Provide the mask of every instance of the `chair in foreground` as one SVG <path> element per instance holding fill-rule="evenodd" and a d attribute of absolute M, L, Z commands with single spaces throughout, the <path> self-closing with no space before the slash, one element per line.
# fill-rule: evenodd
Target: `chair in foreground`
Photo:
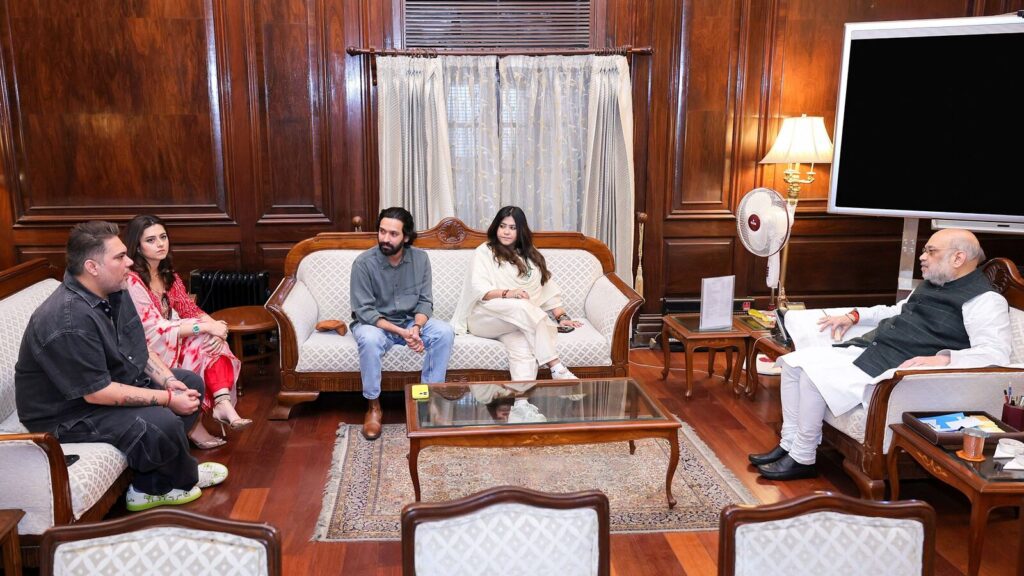
<path fill-rule="evenodd" d="M 607 576 L 610 572 L 609 539 L 609 505 L 607 497 L 599 491 L 587 491 L 568 494 L 552 494 L 508 486 L 489 489 L 451 502 L 409 504 L 402 511 L 402 542 L 403 574 L 407 576 L 461 576 L 508 573 L 561 576 L 590 575 Z"/>
<path fill-rule="evenodd" d="M 42 576 L 96 573 L 207 576 L 234 574 L 277 576 L 281 574 L 281 547 L 276 529 L 270 525 L 218 519 L 180 510 L 154 510 L 110 521 L 53 528 L 44 533 L 41 546 L 41 572 Z"/>
<path fill-rule="evenodd" d="M 720 519 L 719 575 L 747 576 L 844 574 L 848 576 L 885 574 L 889 576 L 932 575 L 934 570 L 935 536 L 935 514 L 931 506 L 921 501 L 877 502 L 824 492 L 800 497 L 770 505 L 751 507 L 731 505 L 722 510 Z"/>

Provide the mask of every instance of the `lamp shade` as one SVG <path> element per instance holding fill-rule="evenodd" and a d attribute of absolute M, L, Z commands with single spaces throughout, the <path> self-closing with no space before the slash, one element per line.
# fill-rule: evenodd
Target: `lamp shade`
<path fill-rule="evenodd" d="M 815 163 L 830 163 L 833 155 L 833 145 L 827 133 L 823 117 L 810 117 L 803 115 L 799 117 L 792 117 L 783 119 L 782 127 L 772 147 L 759 163 L 766 164 Z"/>

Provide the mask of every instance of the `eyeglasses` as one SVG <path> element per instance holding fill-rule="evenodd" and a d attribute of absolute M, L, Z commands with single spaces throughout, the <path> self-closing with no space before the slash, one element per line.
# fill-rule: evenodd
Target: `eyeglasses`
<path fill-rule="evenodd" d="M 925 247 L 922 251 L 922 255 L 927 255 L 928 257 L 932 257 L 939 253 L 952 249 L 949 247 L 940 249 L 932 247 Z"/>

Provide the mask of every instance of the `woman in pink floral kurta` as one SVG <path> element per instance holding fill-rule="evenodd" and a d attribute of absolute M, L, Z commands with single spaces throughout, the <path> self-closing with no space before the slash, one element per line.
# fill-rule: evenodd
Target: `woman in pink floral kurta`
<path fill-rule="evenodd" d="M 163 222 L 155 216 L 139 215 L 128 224 L 125 243 L 133 263 L 126 281 L 127 289 L 133 300 L 145 330 L 149 349 L 157 354 L 171 367 L 187 369 L 203 376 L 206 386 L 202 408 L 223 426 L 239 430 L 251 424 L 251 420 L 241 418 L 234 409 L 231 393 L 240 371 L 241 364 L 226 345 L 227 330 L 225 324 L 214 320 L 194 304 L 179 276 L 174 272 L 169 243 Z M 198 448 L 214 448 L 226 442 L 210 434 L 199 419 L 189 437 Z"/>

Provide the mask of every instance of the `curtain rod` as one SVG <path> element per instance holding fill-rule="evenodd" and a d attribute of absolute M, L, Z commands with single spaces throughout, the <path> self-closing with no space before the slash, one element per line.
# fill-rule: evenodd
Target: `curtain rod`
<path fill-rule="evenodd" d="M 349 46 L 346 51 L 350 55 L 391 56 L 400 56 L 423 57 L 431 58 L 443 55 L 464 56 L 482 56 L 495 55 L 499 56 L 520 55 L 532 56 L 555 55 L 649 55 L 653 53 L 651 46 L 641 47 L 625 46 L 599 49 L 585 48 L 511 49 L 504 48 L 484 49 L 439 49 L 425 48 L 403 49 L 381 49 L 374 47 L 365 48 L 353 46 Z"/>

